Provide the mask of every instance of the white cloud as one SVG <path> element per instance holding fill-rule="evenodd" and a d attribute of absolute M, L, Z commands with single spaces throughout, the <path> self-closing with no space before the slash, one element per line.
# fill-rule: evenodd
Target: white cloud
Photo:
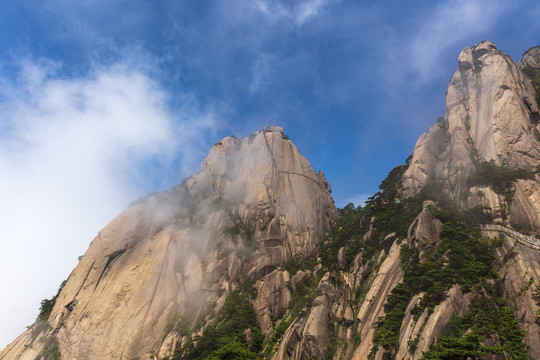
<path fill-rule="evenodd" d="M 311 18 L 315 17 L 318 13 L 329 1 L 323 0 L 310 0 L 312 1 L 307 1 L 300 3 L 296 9 L 295 14 L 295 20 L 297 24 L 301 25 Z"/>
<path fill-rule="evenodd" d="M 495 24 L 499 16 L 511 5 L 507 2 L 496 0 L 479 0 L 475 1 L 465 0 L 443 2 L 421 27 L 412 42 L 409 49 L 410 61 L 419 75 L 420 82 L 426 81 L 433 76 L 433 72 L 437 70 L 441 55 L 449 47 L 462 42 L 472 37 L 481 36 Z"/>
<path fill-rule="evenodd" d="M 274 64 L 278 63 L 278 59 L 274 56 L 269 54 L 261 54 L 254 62 L 251 68 L 251 81 L 249 89 L 251 93 L 257 93 L 264 90 L 265 86 L 272 81 L 272 76 Z"/>
<path fill-rule="evenodd" d="M 157 184 L 163 186 L 174 178 L 179 182 L 181 176 L 194 170 L 209 146 L 201 140 L 211 138 L 208 133 L 216 124 L 212 112 L 200 112 L 187 95 L 183 106 L 173 115 L 168 106 L 169 96 L 139 68 L 121 63 L 107 68 L 97 68 L 81 78 L 61 78 L 55 74 L 61 65 L 45 61 L 23 60 L 16 80 L 0 76 L 0 209 L 2 251 L 0 255 L 0 279 L 4 296 L 0 304 L 0 317 L 5 324 L 0 331 L 0 349 L 19 334 L 36 318 L 41 298 L 50 298 L 62 280 L 66 278 L 97 232 L 132 201 Z"/>
<path fill-rule="evenodd" d="M 255 9 L 262 13 L 273 22 L 277 22 L 281 20 L 285 20 L 292 21 L 296 26 L 301 26 L 309 20 L 317 16 L 321 10 L 334 0 L 310 0 L 302 1 L 293 6 L 285 5 L 281 1 L 267 0 L 257 0 L 252 3 Z"/>

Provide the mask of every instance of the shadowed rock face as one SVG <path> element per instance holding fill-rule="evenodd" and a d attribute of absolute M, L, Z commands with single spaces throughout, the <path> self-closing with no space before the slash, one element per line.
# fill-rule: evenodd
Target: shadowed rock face
<path fill-rule="evenodd" d="M 182 317 L 192 324 L 199 320 L 210 319 L 223 305 L 232 287 L 245 276 L 259 281 L 255 313 L 268 315 L 287 305 L 289 294 L 285 284 L 289 275 L 277 269 L 296 256 L 313 254 L 319 241 L 325 236 L 337 214 L 329 186 L 321 172 L 315 173 L 309 163 L 289 140 L 283 138 L 283 128 L 268 127 L 243 140 L 228 136 L 215 145 L 197 173 L 169 192 L 151 195 L 137 202 L 121 214 L 100 232 L 68 279 L 49 318 L 49 324 L 55 331 L 63 359 L 141 359 L 160 352 L 160 347 L 166 335 L 166 328 L 171 319 Z M 31 334 L 27 331 L 0 354 L 1 359 L 34 359 L 41 345 L 38 340 L 26 350 Z M 167 338 L 163 346 L 172 348 L 171 344 L 182 340 Z"/>
<path fill-rule="evenodd" d="M 532 170 L 535 174 L 535 180 L 520 181 L 516 188 L 515 198 L 509 211 L 510 223 L 540 231 L 540 187 L 539 183 L 540 159 L 540 141 L 534 132 L 540 130 L 538 122 L 538 108 L 532 83 L 521 70 L 526 67 L 540 68 L 540 50 L 532 49 L 522 59 L 518 67 L 506 53 L 497 50 L 494 44 L 486 41 L 470 48 L 464 48 L 458 59 L 458 67 L 448 87 L 445 118 L 434 125 L 417 142 L 411 163 L 403 179 L 403 191 L 406 196 L 413 196 L 430 181 L 442 182 L 445 191 L 458 204 L 468 196 L 467 178 L 476 171 L 477 164 L 484 161 L 494 161 L 496 165 L 519 169 Z M 469 206 L 484 205 L 501 207 L 501 199 L 489 197 L 484 200 L 476 198 L 476 191 L 472 191 Z M 486 189 L 477 189 L 484 193 Z"/>

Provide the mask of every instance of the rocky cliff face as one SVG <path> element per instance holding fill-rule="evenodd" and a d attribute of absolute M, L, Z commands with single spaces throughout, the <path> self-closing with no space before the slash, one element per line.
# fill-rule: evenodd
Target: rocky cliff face
<path fill-rule="evenodd" d="M 417 142 L 412 160 L 403 180 L 403 193 L 407 196 L 414 196 L 429 182 L 440 182 L 445 192 L 453 198 L 456 203 L 470 207 L 484 205 L 507 215 L 509 223 L 533 230 L 540 230 L 540 188 L 539 184 L 540 162 L 539 111 L 532 82 L 522 70 L 526 68 L 539 70 L 540 51 L 536 49 L 527 52 L 518 65 L 505 53 L 497 50 L 493 43 L 486 41 L 472 47 L 463 49 L 458 59 L 458 68 L 448 86 L 445 117 L 431 127 Z M 511 191 L 515 192 L 511 200 L 493 192 L 488 186 L 472 188 L 467 183 L 468 178 L 476 172 L 480 163 L 492 161 L 498 166 L 531 171 L 535 177 L 517 182 Z"/>
<path fill-rule="evenodd" d="M 495 220 L 536 233 L 540 232 L 540 149 L 538 97 L 538 84 L 535 79 L 540 69 L 540 47 L 529 49 L 517 65 L 503 52 L 497 50 L 493 43 L 483 42 L 461 52 L 458 59 L 458 68 L 451 80 L 447 94 L 447 108 L 444 116 L 419 138 L 409 165 L 402 178 L 399 192 L 406 198 L 423 197 L 441 190 L 462 210 L 478 207 L 488 209 Z M 494 285 L 478 286 L 476 291 L 465 290 L 459 281 L 445 291 L 443 300 L 430 308 L 424 308 L 424 298 L 432 290 L 411 292 L 407 306 L 399 310 L 399 338 L 381 332 L 392 328 L 378 325 L 382 338 L 362 338 L 376 345 L 369 354 L 373 358 L 417 359 L 459 355 L 458 346 L 445 339 L 440 346 L 436 345 L 441 335 L 450 336 L 450 325 L 472 317 L 479 302 L 492 310 L 504 303 L 517 310 L 515 317 L 524 333 L 530 359 L 540 357 L 538 318 L 540 279 L 537 273 L 540 253 L 534 246 L 524 245 L 505 233 L 483 232 L 484 236 L 502 241 L 493 256 L 495 262 L 493 268 L 499 275 L 492 279 Z M 423 209 L 409 227 L 407 238 L 407 248 L 412 249 L 420 264 L 433 261 L 443 233 L 443 223 L 435 217 L 437 204 L 425 201 Z M 503 345 L 510 335 L 479 331 L 473 326 L 465 329 L 468 333 L 482 332 L 488 334 L 480 345 L 489 347 Z M 385 302 L 386 324 L 395 320 L 393 304 L 397 301 L 391 297 L 405 292 L 394 283 L 395 295 L 381 294 Z M 500 354 L 485 352 L 482 357 L 491 359 L 518 358 L 524 355 L 504 351 Z M 359 345 L 353 359 L 367 358 L 369 343 Z M 478 179 L 478 177 L 506 178 L 505 189 L 493 179 Z M 442 270 L 448 265 L 453 249 L 445 252 Z M 499 300 L 499 305 L 493 305 L 497 296 L 507 300 Z M 403 280 L 405 285 L 412 275 L 408 273 Z M 499 308 L 499 318 L 507 311 Z M 528 172 L 527 176 L 516 176 L 520 172 Z M 369 317 L 359 318 L 361 324 Z M 426 355 L 429 350 L 433 357 Z"/>
<path fill-rule="evenodd" d="M 187 359 L 254 358 L 280 360 L 335 359 L 429 359 L 452 358 L 514 359 L 540 358 L 540 248 L 508 228 L 520 226 L 537 235 L 540 228 L 540 142 L 537 99 L 540 93 L 540 47 L 529 50 L 518 65 L 488 41 L 463 50 L 448 90 L 446 116 L 419 138 L 411 161 L 392 170 L 365 207 L 336 210 L 324 174 L 315 172 L 279 128 L 267 128 L 245 139 L 227 137 L 215 145 L 197 173 L 169 192 L 151 195 L 135 203 L 98 234 L 60 292 L 46 324 L 38 322 L 0 353 L 0 359 L 75 359 Z M 500 221 L 507 227 L 477 228 L 474 209 L 481 209 L 481 224 Z M 214 346 L 211 353 L 199 347 Z"/>
<path fill-rule="evenodd" d="M 48 321 L 50 329 L 42 332 L 36 340 L 31 328 L 0 353 L 0 359 L 34 359 L 44 348 L 45 340 L 53 333 L 63 359 L 145 359 L 152 355 L 168 355 L 186 339 L 167 327 L 173 321 L 180 318 L 191 326 L 199 322 L 210 322 L 223 306 L 230 292 L 245 277 L 256 282 L 255 310 L 263 330 L 267 332 L 271 326 L 270 316 L 288 305 L 288 274 L 279 268 L 295 257 L 314 255 L 317 244 L 326 234 L 337 215 L 329 186 L 321 172 L 315 173 L 308 162 L 284 135 L 282 128 L 268 127 L 243 140 L 228 136 L 215 145 L 197 173 L 169 192 L 151 195 L 134 204 L 105 227 L 92 242 L 89 248 L 69 277 L 58 297 Z"/>
<path fill-rule="evenodd" d="M 468 356 L 494 359 L 540 357 L 538 318 L 540 279 L 537 273 L 539 250 L 518 242 L 516 238 L 503 233 L 489 231 L 478 234 L 471 229 L 456 236 L 457 242 L 451 244 L 452 234 L 472 219 L 448 214 L 456 211 L 485 207 L 499 221 L 537 233 L 540 229 L 540 144 L 537 96 L 538 87 L 531 80 L 540 68 L 540 48 L 532 48 L 517 65 L 488 41 L 469 48 L 465 48 L 459 56 L 458 69 L 452 78 L 448 90 L 446 115 L 431 127 L 418 141 L 411 161 L 402 176 L 391 173 L 381 186 L 382 191 L 362 212 L 358 227 L 371 215 L 370 227 L 362 232 L 364 249 L 349 269 L 342 265 L 342 254 L 355 245 L 353 240 L 343 241 L 340 251 L 334 253 L 337 266 L 330 274 L 338 278 L 331 292 L 339 303 L 348 294 L 347 300 L 356 316 L 354 327 L 346 328 L 340 321 L 340 312 L 329 307 L 329 323 L 337 325 L 337 348 L 329 351 L 334 359 L 413 359 Z M 476 276 L 469 272 L 460 281 L 458 276 L 452 280 L 445 279 L 444 269 L 460 263 L 459 257 L 481 252 L 490 253 L 486 258 L 466 261 L 476 262 L 475 270 L 485 265 L 492 273 L 486 272 L 484 282 L 472 286 L 466 282 Z M 441 199 L 441 191 L 457 206 L 456 210 L 443 200 L 445 209 L 438 208 L 440 204 L 426 200 L 416 216 L 407 221 L 398 213 L 413 211 L 419 199 Z M 505 318 L 497 326 L 499 330 L 488 329 L 471 318 L 484 317 L 494 319 Z M 279 359 L 300 358 L 298 348 L 290 347 L 287 354 L 283 342 Z M 381 251 L 371 258 L 365 256 L 367 245 L 375 240 Z M 489 170 L 506 179 L 502 191 L 501 184 L 477 177 L 491 176 Z M 469 244 L 483 244 L 473 251 L 475 245 L 457 256 L 468 237 L 474 239 Z M 408 232 L 395 235 L 400 223 L 408 225 Z M 523 330 L 525 347 L 519 337 L 518 325 Z M 402 203 L 394 204 L 396 188 Z M 387 186 L 393 178 L 399 178 L 395 186 Z M 456 269 L 467 268 L 466 262 L 462 262 Z M 477 347 L 475 351 L 464 350 L 466 346 Z M 297 344 L 307 339 L 297 335 Z M 407 244 L 400 251 L 399 244 Z M 347 281 L 360 278 L 359 282 Z M 470 340 L 479 335 L 479 340 Z"/>

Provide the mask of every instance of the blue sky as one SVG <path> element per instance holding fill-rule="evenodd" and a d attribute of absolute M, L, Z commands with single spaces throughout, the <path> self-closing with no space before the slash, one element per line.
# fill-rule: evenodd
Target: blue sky
<path fill-rule="evenodd" d="M 65 279 L 95 234 L 131 201 L 148 192 L 167 189 L 196 170 L 213 143 L 230 134 L 245 137 L 267 125 L 280 125 L 316 169 L 324 170 L 338 206 L 354 201 L 357 205 L 376 191 L 379 183 L 393 167 L 404 162 L 418 138 L 444 111 L 446 86 L 457 65 L 457 57 L 462 48 L 489 39 L 517 61 L 526 49 L 540 43 L 540 4 L 535 1 L 373 1 L 321 0 L 282 1 L 276 0 L 228 1 L 52 0 L 48 1 L 6 0 L 0 15 L 0 185 L 3 251 L 0 260 L 0 280 L 11 299 L 3 298 L 0 308 L 3 325 L 0 334 L 0 347 L 4 346 L 34 320 L 41 299 L 52 296 L 61 280 Z"/>

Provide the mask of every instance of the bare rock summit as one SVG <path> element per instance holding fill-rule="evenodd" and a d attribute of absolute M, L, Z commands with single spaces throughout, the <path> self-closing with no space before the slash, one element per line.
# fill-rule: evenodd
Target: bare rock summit
<path fill-rule="evenodd" d="M 170 327 L 180 319 L 195 329 L 197 323 L 208 323 L 223 306 L 229 294 L 246 276 L 257 285 L 254 304 L 260 321 L 269 323 L 271 315 L 287 305 L 290 292 L 284 284 L 290 277 L 281 267 L 295 257 L 315 254 L 317 244 L 327 233 L 337 214 L 330 188 L 322 172 L 315 173 L 307 161 L 279 127 L 266 127 L 247 138 L 227 137 L 215 144 L 197 173 L 169 192 L 150 195 L 134 204 L 118 216 L 97 235 L 60 292 L 45 329 L 37 334 L 35 324 L 0 353 L 0 359 L 35 359 L 51 338 L 56 342 L 63 359 L 147 359 L 151 356 L 168 355 L 186 339 Z"/>
<path fill-rule="evenodd" d="M 511 224 L 537 231 L 540 230 L 540 139 L 539 109 L 533 84 L 522 69 L 529 68 L 539 70 L 540 51 L 537 47 L 528 51 L 518 65 L 505 53 L 497 49 L 493 43 L 485 41 L 472 47 L 463 49 L 458 59 L 458 67 L 451 80 L 447 92 L 445 116 L 436 123 L 417 141 L 410 165 L 403 178 L 403 193 L 407 196 L 414 196 L 429 183 L 438 183 L 455 203 L 465 207 L 488 206 Z M 469 177 L 477 172 L 482 163 L 490 163 L 495 166 L 530 172 L 531 176 L 514 183 L 512 202 L 501 194 L 495 194 L 488 186 L 472 188 L 468 182 Z"/>

